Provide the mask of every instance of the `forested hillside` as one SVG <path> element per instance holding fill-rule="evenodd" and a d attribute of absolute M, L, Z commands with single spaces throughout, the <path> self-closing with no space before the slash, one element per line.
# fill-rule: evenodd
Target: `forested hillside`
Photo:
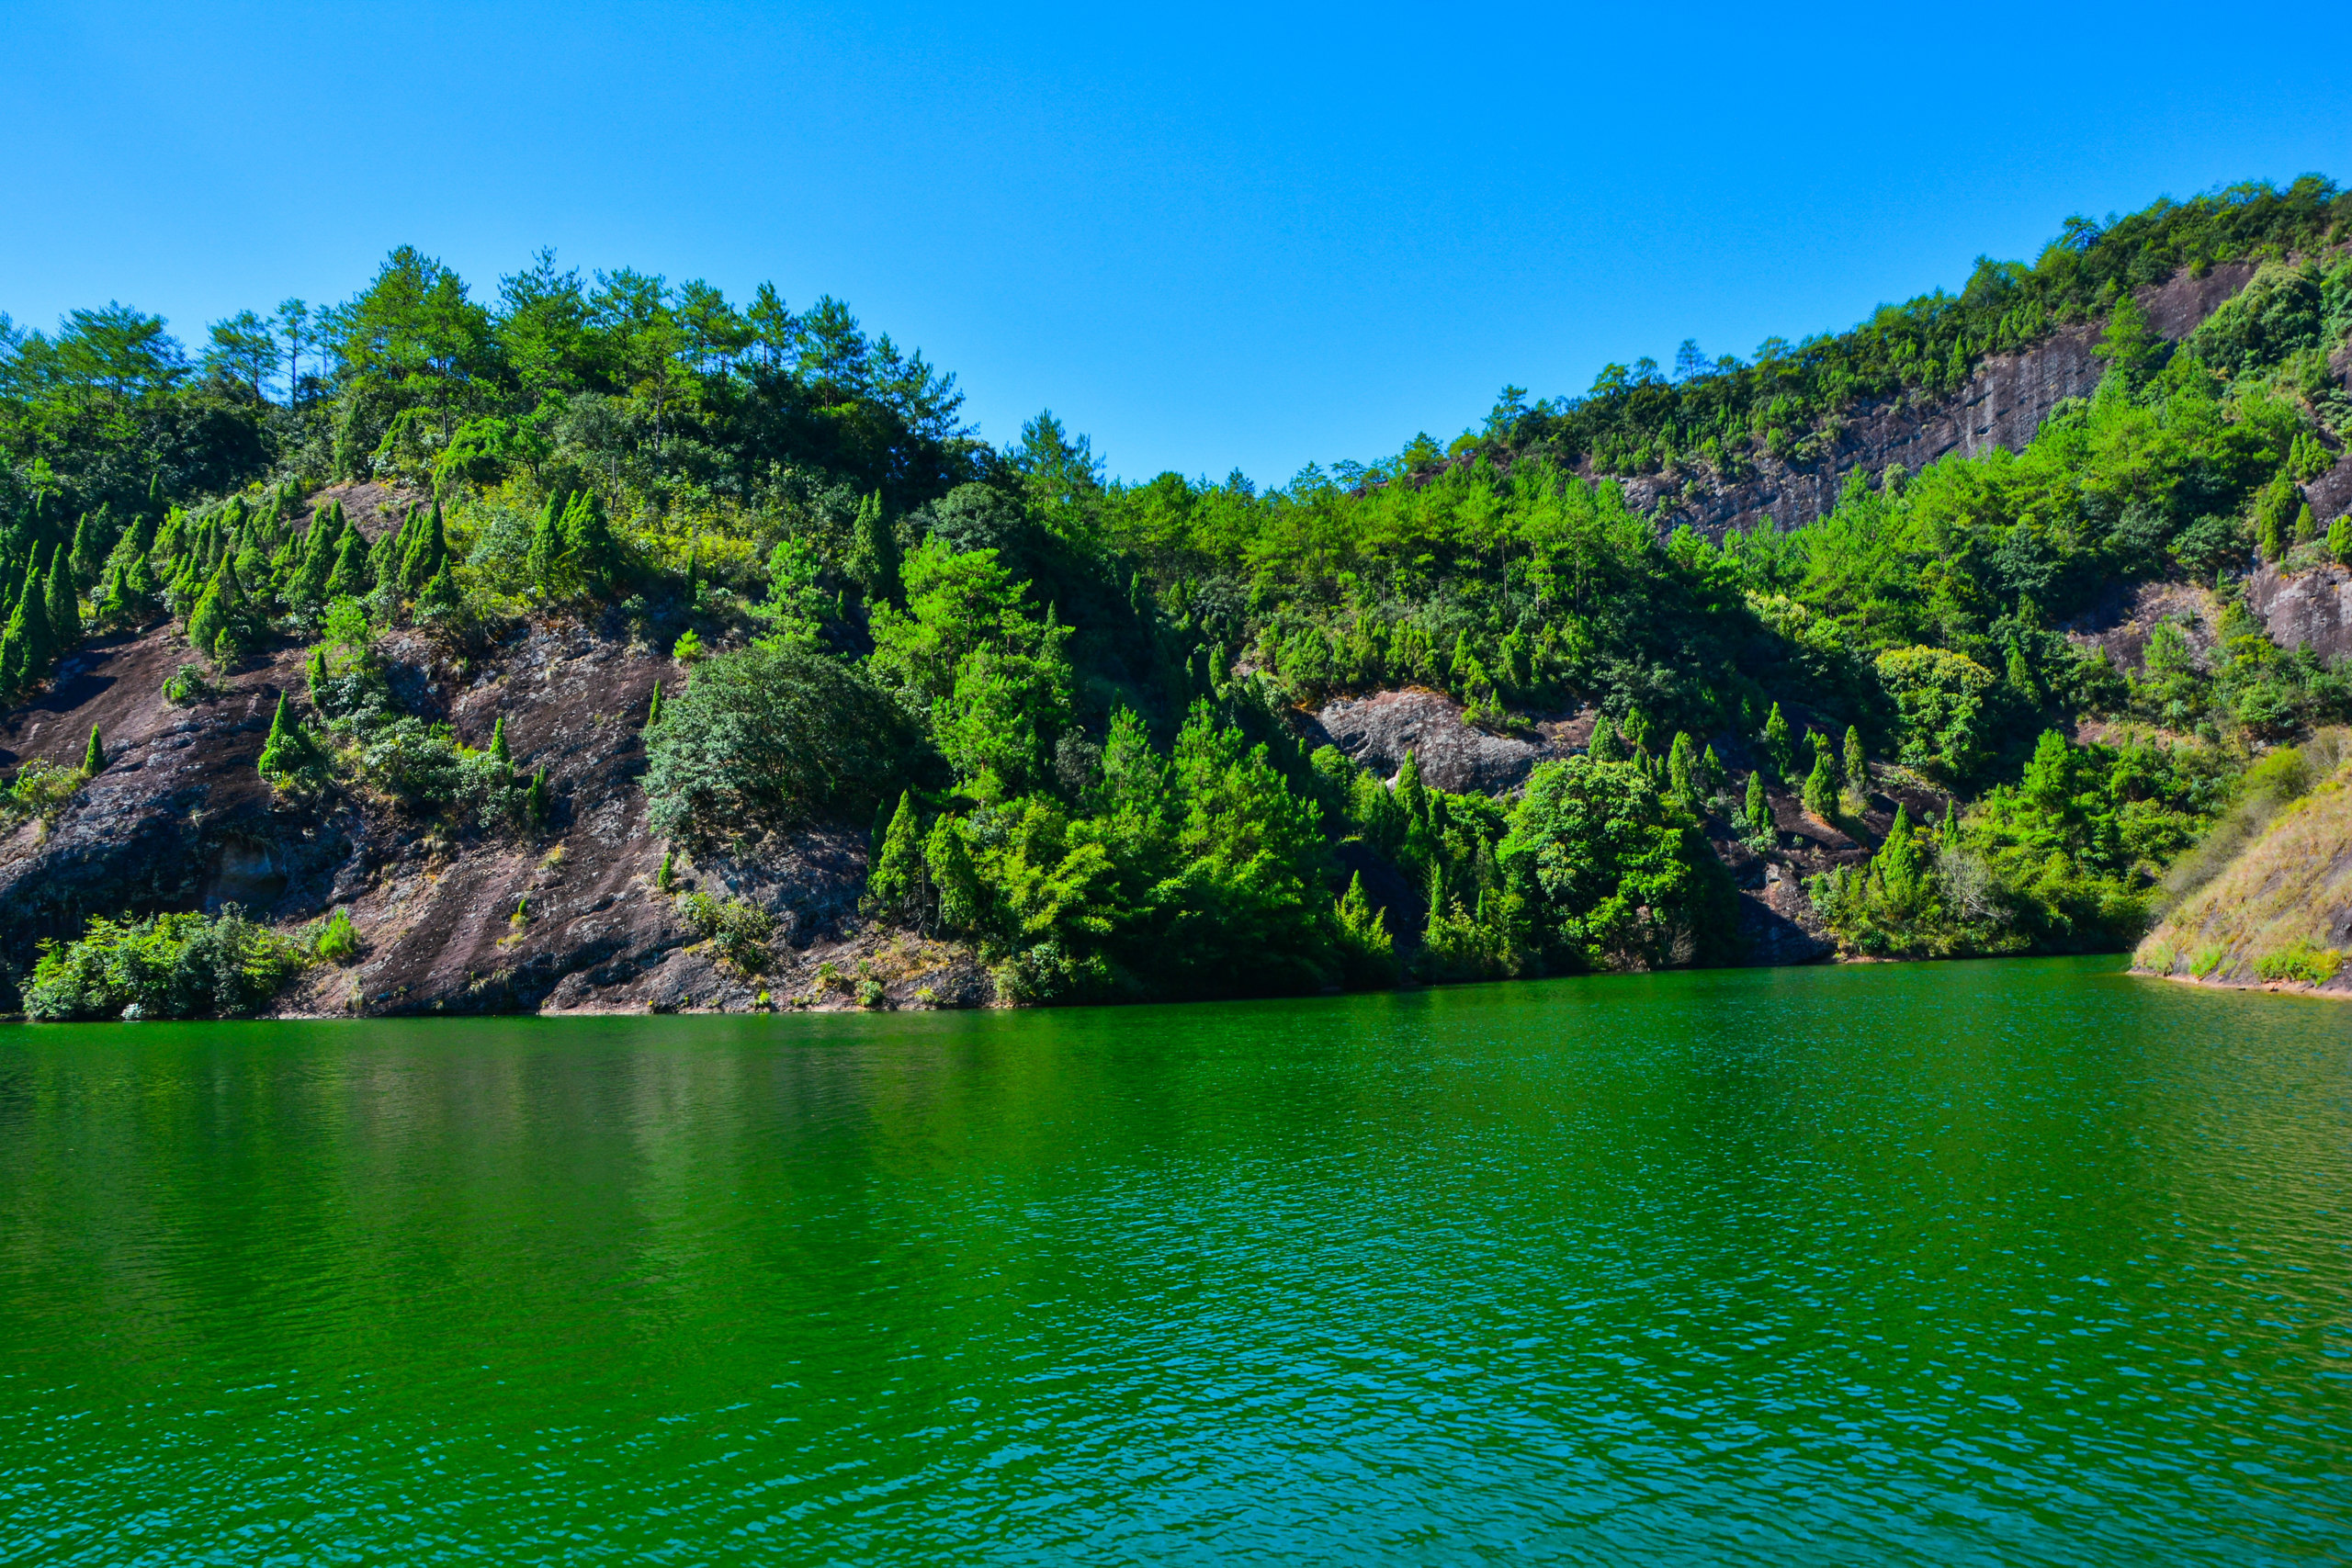
<path fill-rule="evenodd" d="M 2250 762 L 2320 725 L 2352 721 L 2352 615 L 2328 609 L 2352 559 L 2346 343 L 2352 334 L 2352 197 L 2311 176 L 2066 226 L 2033 265 L 1979 262 L 1963 288 L 1881 309 L 1857 329 L 1730 357 L 1608 367 L 1586 394 L 1534 401 L 1510 387 L 1476 429 L 1259 490 L 1240 476 L 1122 483 L 1050 413 L 1000 447 L 963 425 L 955 381 L 824 298 L 803 309 L 625 270 L 581 276 L 548 256 L 482 290 L 405 248 L 347 303 L 240 313 L 192 356 L 156 319 L 114 305 L 30 333 L 0 318 L 0 681 L 15 703 L 0 953 L 37 1017 L 342 1008 L 875 1005 L 1197 997 L 1848 954 L 1916 956 L 2129 948 L 2161 908 L 2164 872 L 2241 795 Z M 1840 467 L 1851 421 L 1943 417 L 1992 371 L 2087 336 L 2099 373 L 2022 440 L 1905 466 Z M 1819 517 L 1702 532 L 1682 517 L 1745 517 L 1800 470 L 1838 498 Z M 2222 268 L 2245 286 L 2185 313 L 2178 284 Z"/>

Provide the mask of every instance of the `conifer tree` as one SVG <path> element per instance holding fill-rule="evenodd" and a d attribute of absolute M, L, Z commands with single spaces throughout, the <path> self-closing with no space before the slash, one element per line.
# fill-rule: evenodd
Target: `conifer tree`
<path fill-rule="evenodd" d="M 569 563 L 592 590 L 608 590 L 617 579 L 621 564 L 618 542 L 611 532 L 601 495 L 590 490 L 575 493 L 567 506 L 560 525 Z"/>
<path fill-rule="evenodd" d="M 1353 875 L 1348 889 L 1336 903 L 1335 913 L 1344 978 L 1354 989 L 1372 988 L 1395 983 L 1396 970 L 1393 939 L 1379 910 L 1370 904 L 1360 872 Z M 1481 893 L 1483 913 L 1485 895 Z"/>
<path fill-rule="evenodd" d="M 658 678 L 653 685 L 644 728 L 650 729 L 659 722 L 662 709 L 662 687 Z"/>
<path fill-rule="evenodd" d="M 496 717 L 488 752 L 503 769 L 511 769 L 511 756 L 509 743 L 507 739 L 503 716 Z"/>
<path fill-rule="evenodd" d="M 963 838 L 951 817 L 944 813 L 936 821 L 925 842 L 924 863 L 937 900 L 937 929 L 949 935 L 973 931 L 982 916 L 982 895 L 978 877 Z"/>
<path fill-rule="evenodd" d="M 853 527 L 853 536 L 846 563 L 850 576 L 859 583 L 869 602 L 896 601 L 900 597 L 900 560 L 894 532 L 885 515 L 879 491 L 862 499 Z"/>
<path fill-rule="evenodd" d="M 257 761 L 257 769 L 266 778 L 281 779 L 297 772 L 311 759 L 308 735 L 292 716 L 288 694 L 281 693 L 271 727 Z"/>
<path fill-rule="evenodd" d="M 2327 534 L 2327 547 L 2329 553 L 2339 565 L 2352 567 L 2352 517 L 2339 516 L 2329 526 Z"/>
<path fill-rule="evenodd" d="M 344 532 L 323 596 L 328 603 L 339 597 L 364 597 L 376 585 L 368 548 L 358 529 L 352 527 Z"/>
<path fill-rule="evenodd" d="M 1789 725 L 1777 701 L 1772 705 L 1764 728 L 1764 742 L 1767 754 L 1776 773 L 1783 779 L 1788 778 L 1793 771 L 1794 750 Z"/>
<path fill-rule="evenodd" d="M 46 588 L 46 604 L 56 657 L 62 659 L 80 649 L 85 633 L 80 615 L 78 589 L 67 552 L 62 549 L 55 553 Z"/>
<path fill-rule="evenodd" d="M 412 508 L 397 529 L 388 529 L 370 548 L 368 558 L 368 577 L 371 587 L 380 585 L 397 589 L 401 566 L 414 533 L 415 509 Z"/>
<path fill-rule="evenodd" d="M 1866 752 L 1857 726 L 1849 726 L 1843 741 L 1843 771 L 1846 784 L 1860 793 L 1867 794 L 1869 784 Z"/>
<path fill-rule="evenodd" d="M 125 582 L 125 565 L 118 558 L 107 575 L 105 586 L 94 608 L 98 624 L 108 628 L 128 626 L 135 618 Z"/>
<path fill-rule="evenodd" d="M 1919 890 L 1918 852 L 1905 807 L 1901 803 L 1883 844 L 1870 864 L 1873 874 L 1878 877 L 1883 892 L 1899 907 L 1909 904 Z"/>
<path fill-rule="evenodd" d="M 25 575 L 6 632 L 0 637 L 13 637 L 19 642 L 19 664 L 9 671 L 11 689 L 22 689 L 44 679 L 53 661 L 54 654 L 43 577 L 37 565 Z"/>
<path fill-rule="evenodd" d="M 107 761 L 99 727 L 93 724 L 82 768 L 83 773 L 88 776 L 95 776 L 105 770 Z"/>
<path fill-rule="evenodd" d="M 1700 781 L 1702 791 L 1711 798 L 1723 788 L 1726 776 L 1725 772 L 1713 746 L 1709 744 L 1704 750 L 1700 763 Z"/>
<path fill-rule="evenodd" d="M 875 908 L 894 917 L 920 924 L 923 912 L 923 834 L 920 816 L 909 792 L 903 792 L 878 845 L 868 882 L 868 895 Z"/>
<path fill-rule="evenodd" d="M 1406 818 L 1408 826 L 1427 827 L 1430 816 L 1428 794 L 1421 781 L 1416 750 L 1408 748 L 1401 763 L 1395 783 L 1394 795 Z"/>
<path fill-rule="evenodd" d="M 526 811 L 528 818 L 534 824 L 542 824 L 546 821 L 548 810 L 548 780 L 547 769 L 542 767 L 534 773 L 529 784 L 526 803 Z"/>
<path fill-rule="evenodd" d="M 308 688 L 314 703 L 319 703 L 331 677 L 324 646 L 313 647 L 305 661 L 305 671 Z"/>
<path fill-rule="evenodd" d="M 1606 713 L 1596 715 L 1595 724 L 1588 747 L 1588 754 L 1592 761 L 1612 762 L 1623 760 L 1624 753 L 1621 739 L 1614 724 Z"/>
<path fill-rule="evenodd" d="M 461 595 L 454 578 L 451 559 L 445 555 L 440 561 L 438 568 L 416 596 L 416 607 L 423 615 L 446 614 L 456 610 L 461 603 Z"/>
<path fill-rule="evenodd" d="M 559 592 L 565 546 L 560 524 L 565 499 L 551 493 L 534 527 L 526 554 L 526 564 L 529 574 L 544 593 L 551 595 Z"/>
<path fill-rule="evenodd" d="M 1807 812 L 1824 823 L 1834 823 L 1837 818 L 1838 786 L 1829 749 L 1825 745 L 1816 747 L 1814 764 L 1803 788 L 1803 803 Z"/>
<path fill-rule="evenodd" d="M 1744 812 L 1751 832 L 1758 836 L 1770 833 L 1774 829 L 1760 769 L 1751 772 L 1747 788 Z"/>
<path fill-rule="evenodd" d="M 187 639 L 198 651 L 220 660 L 216 647 L 224 631 L 231 630 L 232 615 L 236 606 L 235 579 L 232 566 L 225 561 L 217 569 L 188 615 L 186 629 Z"/>
<path fill-rule="evenodd" d="M 13 694 L 25 689 L 30 682 L 31 658 L 26 617 L 21 603 L 13 610 L 4 631 L 0 631 L 0 694 Z"/>
<path fill-rule="evenodd" d="M 1676 798 L 1695 808 L 1699 799 L 1694 773 L 1696 749 L 1688 732 L 1678 731 L 1669 748 L 1668 769 L 1670 791 Z"/>
<path fill-rule="evenodd" d="M 426 521 L 416 528 L 403 556 L 398 580 L 402 593 L 413 598 L 423 596 L 447 561 L 441 504 L 436 500 Z"/>
<path fill-rule="evenodd" d="M 89 513 L 84 513 L 78 520 L 68 556 L 77 582 L 95 582 L 100 579 L 103 570 L 103 552 L 99 547 L 99 527 Z"/>
<path fill-rule="evenodd" d="M 655 883 L 658 890 L 667 894 L 674 884 L 674 848 L 665 846 L 663 856 L 657 870 Z"/>

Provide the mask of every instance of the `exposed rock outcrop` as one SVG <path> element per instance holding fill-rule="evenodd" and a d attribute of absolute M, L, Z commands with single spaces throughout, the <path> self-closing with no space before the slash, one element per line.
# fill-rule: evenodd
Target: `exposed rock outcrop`
<path fill-rule="evenodd" d="M 2325 661 L 2352 655 L 2352 570 L 2331 564 L 2289 575 L 2266 563 L 2246 583 L 2246 605 L 2262 620 L 2271 640 L 2289 649 L 2304 648 Z"/>
<path fill-rule="evenodd" d="M 1798 465 L 1759 453 L 1748 476 L 1719 485 L 1655 475 L 1620 479 L 1631 505 L 1656 510 L 1663 527 L 1684 522 L 1712 537 L 1771 523 L 1787 529 L 1807 523 L 1833 509 L 1844 478 L 1859 468 L 1874 474 L 1895 463 L 1915 472 L 1951 452 L 1972 457 L 1996 446 L 2017 451 L 2030 443 L 2059 401 L 2094 393 L 2105 367 L 2092 353 L 2099 330 L 2086 323 L 2063 327 L 2028 348 L 1985 358 L 1955 396 L 1911 394 L 1859 407 L 1842 415 L 1818 457 Z M 2183 272 L 2137 296 L 2153 329 L 2169 339 L 2186 336 L 2254 274 L 2253 263 L 2216 265 L 2200 278 Z M 2346 464 L 2346 502 L 2352 502 L 2352 464 Z"/>
<path fill-rule="evenodd" d="M 1363 767 L 1385 778 L 1393 778 L 1409 750 L 1425 784 L 1455 793 L 1499 793 L 1520 785 L 1539 761 L 1582 750 L 1589 739 L 1595 716 L 1590 709 L 1540 719 L 1531 733 L 1499 734 L 1464 723 L 1462 705 L 1428 688 L 1414 687 L 1335 700 L 1309 717 L 1305 726 L 1310 744 L 1331 743 Z"/>

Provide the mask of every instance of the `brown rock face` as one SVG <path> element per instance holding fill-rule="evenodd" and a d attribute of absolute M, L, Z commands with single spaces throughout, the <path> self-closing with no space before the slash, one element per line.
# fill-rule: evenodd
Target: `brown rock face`
<path fill-rule="evenodd" d="M 2352 654 L 2352 570 L 2333 564 L 2290 575 L 2281 574 L 2275 566 L 2266 564 L 2246 582 L 2246 604 L 2263 622 L 2272 640 L 2286 649 L 2306 648 L 2325 661 Z"/>
<path fill-rule="evenodd" d="M 1331 702 L 1308 722 L 1309 744 L 1332 743 L 1362 766 L 1384 777 L 1394 777 L 1408 750 L 1414 753 L 1424 784 L 1453 793 L 1496 793 L 1518 786 L 1539 761 L 1581 749 L 1591 721 L 1545 721 L 1532 736 L 1497 735 L 1463 723 L 1461 705 L 1440 693 L 1417 687 Z"/>
<path fill-rule="evenodd" d="M 1750 476 L 1724 485 L 1692 484 L 1657 475 L 1620 479 L 1631 506 L 1655 510 L 1662 528 L 1685 523 L 1713 538 L 1771 522 L 1785 529 L 1809 523 L 1833 508 L 1844 477 L 1859 469 L 1875 474 L 1894 463 L 1915 472 L 1952 452 L 1973 457 L 1996 446 L 2018 451 L 2029 443 L 2061 400 L 2091 396 L 2105 369 L 2092 352 L 2098 328 L 2066 326 L 2031 347 L 1985 359 L 1956 397 L 1910 395 L 1860 407 L 1844 414 L 1821 457 L 1795 466 L 1760 455 Z M 2216 265 L 2201 279 L 2182 274 L 2139 295 L 2154 331 L 2175 340 L 2186 334 L 2253 276 L 2252 263 Z"/>

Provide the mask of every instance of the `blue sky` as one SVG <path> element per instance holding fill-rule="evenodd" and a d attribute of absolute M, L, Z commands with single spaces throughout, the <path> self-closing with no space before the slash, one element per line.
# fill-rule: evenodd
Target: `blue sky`
<path fill-rule="evenodd" d="M 1479 419 L 1507 380 L 1544 395 L 1582 390 L 1605 361 L 1671 356 L 1686 335 L 1715 354 L 1853 322 L 1879 302 L 1962 281 L 1973 255 L 2030 256 L 2071 211 L 2102 214 L 2247 177 L 2352 176 L 2352 68 L 2311 12 L 2246 29 L 2214 9 L 1980 7 L 1892 18 L 1872 10 L 1271 7 L 1221 9 L 653 6 L 31 6 L 6 0 L 0 32 L 14 68 L 0 114 L 10 164 L 0 310 L 46 327 L 66 308 L 117 299 L 165 314 L 186 340 L 238 308 L 347 298 L 398 243 L 441 256 L 486 297 L 540 244 L 581 268 L 623 265 L 717 283 L 739 299 L 771 278 L 796 308 L 826 292 L 959 376 L 982 434 L 1001 442 L 1046 405 L 1093 439 L 1115 475 L 1244 473 L 1273 484 L 1310 460 L 1383 457 L 1425 429 L 1444 440 Z"/>

